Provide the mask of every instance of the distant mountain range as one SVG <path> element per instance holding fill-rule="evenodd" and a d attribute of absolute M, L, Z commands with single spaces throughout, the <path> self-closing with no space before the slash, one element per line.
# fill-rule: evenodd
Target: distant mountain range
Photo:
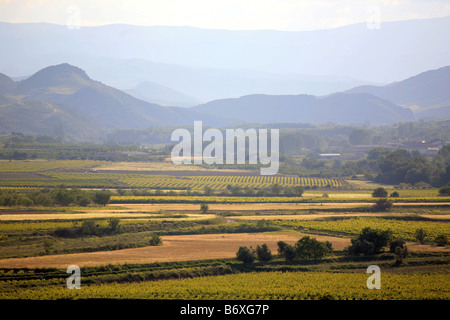
<path fill-rule="evenodd" d="M 147 81 L 161 86 L 162 92 L 168 89 L 194 98 L 203 103 L 218 99 L 235 98 L 251 94 L 282 95 L 295 95 L 300 94 L 323 95 L 344 91 L 360 85 L 385 84 L 405 79 L 421 72 L 450 64 L 450 17 L 381 23 L 380 29 L 370 30 L 365 22 L 332 29 L 309 31 L 286 31 L 260 30 L 250 31 L 201 29 L 189 27 L 110 25 L 70 29 L 66 26 L 43 23 L 0 23 L 0 41 L 2 48 L 0 55 L 0 72 L 13 77 L 27 76 L 50 65 L 68 63 L 89 71 L 91 77 L 113 87 L 123 90 L 131 89 Z"/>
<path fill-rule="evenodd" d="M 149 81 L 145 81 L 130 89 L 124 91 L 127 93 L 145 101 L 165 106 L 170 106 L 189 107 L 197 105 L 202 102 L 193 97 L 171 89 L 167 87 Z"/>
<path fill-rule="evenodd" d="M 93 80 L 80 68 L 67 64 L 62 64 L 42 69 L 27 79 L 15 82 L 3 74 L 0 78 L 0 102 L 0 133 L 20 132 L 31 134 L 41 134 L 54 135 L 56 126 L 64 128 L 65 134 L 74 138 L 83 139 L 98 138 L 115 129 L 137 129 L 155 126 L 186 125 L 192 124 L 194 120 L 202 120 L 207 124 L 215 126 L 223 126 L 230 122 L 230 119 L 205 114 L 179 107 L 165 107 L 138 99 L 117 89 Z"/>
<path fill-rule="evenodd" d="M 450 66 L 446 66 L 438 69 L 424 72 L 399 82 L 395 82 L 384 86 L 359 86 L 345 92 L 350 93 L 366 93 L 375 95 L 379 97 L 393 102 L 399 105 L 408 107 L 415 111 L 418 118 L 435 119 L 439 119 L 450 116 Z"/>
<path fill-rule="evenodd" d="M 414 121 L 413 111 L 398 106 L 388 101 L 369 94 L 351 94 L 337 93 L 324 97 L 318 97 L 307 95 L 288 95 L 282 96 L 250 95 L 239 98 L 217 100 L 192 108 L 193 110 L 219 116 L 228 116 L 232 115 L 248 122 L 268 123 L 275 122 L 324 123 L 328 122 L 342 124 L 359 124 L 366 123 L 374 125 L 408 121 Z"/>
<path fill-rule="evenodd" d="M 235 98 L 214 100 L 191 108 L 167 107 L 141 100 L 127 93 L 92 79 L 80 68 L 66 63 L 45 68 L 25 79 L 17 82 L 0 73 L 0 133 L 21 132 L 29 134 L 61 135 L 62 130 L 65 136 L 77 139 L 103 139 L 108 132 L 117 129 L 141 129 L 150 127 L 173 126 L 190 126 L 196 120 L 202 120 L 206 126 L 221 127 L 238 125 L 243 123 L 298 122 L 306 123 L 367 124 L 377 125 L 410 121 L 425 115 L 432 118 L 450 118 L 450 80 L 450 67 L 428 71 L 402 81 L 383 86 L 360 86 L 344 92 L 339 92 L 323 96 L 301 95 L 272 95 L 254 94 Z M 141 89 L 141 94 L 147 94 L 151 100 L 151 90 L 157 85 L 150 83 L 145 83 L 134 90 Z M 188 96 L 163 88 L 167 94 L 166 99 L 177 98 L 188 99 Z"/>
<path fill-rule="evenodd" d="M 235 99 L 226 99 L 216 100 L 193 108 L 194 110 L 221 116 L 234 116 L 249 122 L 311 122 L 318 123 L 331 122 L 345 124 L 352 124 L 366 122 L 374 125 L 398 122 L 411 121 L 418 119 L 445 119 L 450 118 L 450 66 L 427 71 L 399 82 L 395 82 L 384 86 L 359 86 L 341 93 L 336 93 L 321 97 L 306 95 L 285 95 L 279 96 L 257 95 L 250 95 Z"/>

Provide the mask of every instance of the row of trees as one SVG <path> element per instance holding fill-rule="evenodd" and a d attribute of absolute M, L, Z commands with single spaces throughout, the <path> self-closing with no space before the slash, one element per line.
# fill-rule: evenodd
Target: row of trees
<path fill-rule="evenodd" d="M 287 261 L 292 261 L 295 259 L 319 259 L 331 253 L 333 249 L 331 243 L 327 241 L 325 242 L 321 242 L 308 236 L 305 236 L 299 240 L 293 247 L 286 242 L 280 241 L 277 243 L 278 247 L 278 254 L 283 257 Z M 273 256 L 267 244 L 257 245 L 256 250 L 243 246 L 240 247 L 236 254 L 237 259 L 245 263 L 252 263 L 257 259 L 262 262 L 266 262 L 272 260 Z"/>
<path fill-rule="evenodd" d="M 3 192 L 5 193 L 0 194 L 0 205 L 5 206 L 31 206 L 35 205 L 42 206 L 52 206 L 56 205 L 65 206 L 87 206 L 93 203 L 97 205 L 101 205 L 105 206 L 109 201 L 111 196 L 111 192 L 107 190 L 89 191 L 78 189 L 70 189 L 61 188 L 53 190 L 46 189 L 42 191 L 27 193 Z"/>
<path fill-rule="evenodd" d="M 374 180 L 383 183 L 395 184 L 404 183 L 414 184 L 422 182 L 437 187 L 445 186 L 450 180 L 450 145 L 446 145 L 440 149 L 438 154 L 430 160 L 417 151 L 410 152 L 404 149 L 399 149 L 392 151 L 388 149 L 374 149 L 368 155 L 368 159 L 376 161 L 379 173 Z"/>
<path fill-rule="evenodd" d="M 363 255 L 368 256 L 383 253 L 386 247 L 389 247 L 389 252 L 393 253 L 397 264 L 401 264 L 405 258 L 409 255 L 408 249 L 404 240 L 393 237 L 392 230 L 378 230 L 367 227 L 362 230 L 359 235 L 351 239 L 351 245 L 344 250 L 346 254 L 354 256 Z M 332 244 L 328 241 L 322 242 L 308 236 L 305 236 L 296 242 L 294 246 L 282 241 L 278 241 L 278 254 L 287 261 L 292 261 L 296 259 L 321 259 L 333 252 Z M 236 254 L 237 259 L 245 263 L 253 263 L 256 259 L 262 262 L 266 262 L 272 260 L 273 256 L 266 243 L 256 247 L 256 250 L 244 246 L 240 247 Z M 423 244 L 427 235 L 423 229 L 417 229 L 415 235 L 417 240 Z M 438 245 L 444 246 L 448 243 L 448 239 L 446 235 L 438 235 L 435 240 Z"/>
<path fill-rule="evenodd" d="M 301 197 L 305 191 L 305 187 L 300 185 L 296 186 L 283 186 L 277 183 L 271 185 L 268 189 L 262 189 L 256 190 L 252 188 L 248 187 L 243 187 L 236 185 L 228 185 L 225 194 L 228 194 L 232 196 L 282 196 L 280 195 L 289 196 L 296 196 Z M 214 194 L 214 190 L 208 186 L 203 187 L 203 194 L 207 196 Z"/>

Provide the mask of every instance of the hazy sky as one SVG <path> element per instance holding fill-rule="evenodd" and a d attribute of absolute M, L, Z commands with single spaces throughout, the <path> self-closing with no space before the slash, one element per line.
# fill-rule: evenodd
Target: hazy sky
<path fill-rule="evenodd" d="M 161 25 L 192 26 L 204 28 L 235 29 L 247 30 L 252 29 L 305 30 L 331 28 L 344 25 L 377 19 L 381 22 L 386 21 L 450 16 L 450 0 L 341 0 L 337 1 L 325 0 L 313 0 L 309 1 L 299 0 L 0 0 L 0 22 L 47 22 L 61 24 L 100 25 L 118 23 L 141 25 Z"/>

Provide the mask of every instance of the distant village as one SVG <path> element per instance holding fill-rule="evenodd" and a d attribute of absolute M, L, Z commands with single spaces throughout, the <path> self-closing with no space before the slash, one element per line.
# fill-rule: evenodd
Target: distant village
<path fill-rule="evenodd" d="M 320 158 L 325 159 L 344 159 L 349 160 L 356 159 L 365 158 L 368 152 L 373 149 L 378 148 L 388 148 L 393 150 L 398 149 L 405 149 L 411 152 L 415 150 L 419 152 L 425 156 L 436 156 L 441 148 L 445 145 L 450 143 L 450 141 L 434 141 L 416 140 L 399 138 L 399 139 L 390 141 L 385 144 L 377 145 L 355 145 L 345 149 L 340 153 L 324 153 L 320 154 Z"/>

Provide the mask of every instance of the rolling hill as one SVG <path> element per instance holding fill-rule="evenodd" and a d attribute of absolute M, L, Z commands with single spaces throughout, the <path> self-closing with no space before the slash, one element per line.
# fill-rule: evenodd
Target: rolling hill
<path fill-rule="evenodd" d="M 88 135 L 103 136 L 109 131 L 116 129 L 135 129 L 159 126 L 178 125 L 192 125 L 194 120 L 202 120 L 207 124 L 214 126 L 222 126 L 227 124 L 231 119 L 204 114 L 177 107 L 166 107 L 146 102 L 114 88 L 93 80 L 80 68 L 67 64 L 60 64 L 42 69 L 27 79 L 12 84 L 5 75 L 2 79 L 1 87 L 4 92 L 0 99 L 3 103 L 0 107 L 0 117 L 3 123 L 2 132 L 12 131 L 42 134 L 49 134 L 55 125 L 60 123 L 65 128 L 72 128 L 66 132 L 75 138 L 84 138 Z M 29 120 L 37 125 L 28 125 Z M 45 129 L 48 124 L 49 128 Z"/>
<path fill-rule="evenodd" d="M 337 93 L 323 97 L 317 97 L 309 95 L 282 95 L 278 96 L 264 95 L 250 95 L 237 98 L 216 100 L 193 108 L 194 110 L 220 116 L 233 116 L 249 122 L 267 123 L 272 122 L 304 122 L 320 123 L 359 124 L 365 123 L 376 124 L 384 124 L 414 120 L 411 110 L 400 107 L 388 101 L 369 94 L 353 94 Z"/>
<path fill-rule="evenodd" d="M 442 119 L 442 117 L 450 117 L 450 66 L 446 66 L 438 69 L 426 71 L 402 81 L 396 82 L 383 86 L 359 86 L 345 92 L 350 93 L 367 93 L 375 95 L 381 98 L 386 99 L 402 106 L 409 107 L 415 111 L 418 117 L 423 118 L 427 118 Z"/>

